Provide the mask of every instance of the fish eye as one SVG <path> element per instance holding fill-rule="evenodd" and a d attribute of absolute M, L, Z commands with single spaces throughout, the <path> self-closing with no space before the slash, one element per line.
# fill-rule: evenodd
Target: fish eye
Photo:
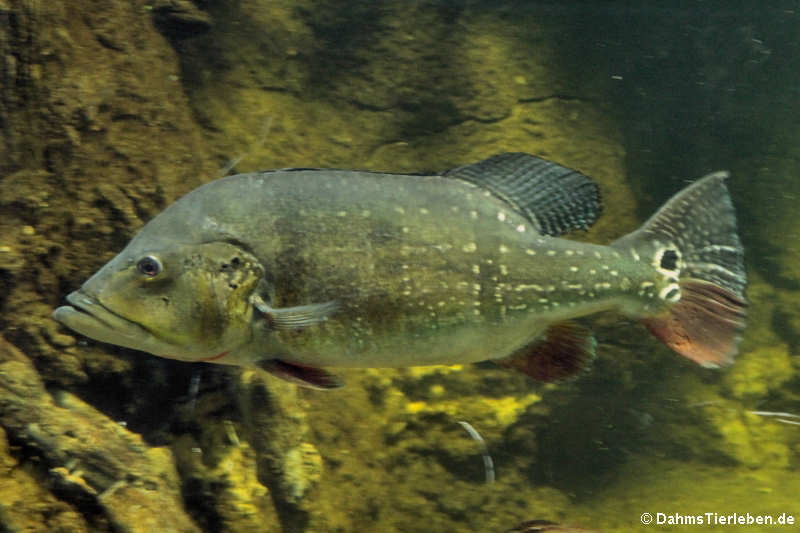
<path fill-rule="evenodd" d="M 161 273 L 163 269 L 161 262 L 155 256 L 145 256 L 137 261 L 136 266 L 138 271 L 144 275 L 150 277 L 154 277 Z"/>

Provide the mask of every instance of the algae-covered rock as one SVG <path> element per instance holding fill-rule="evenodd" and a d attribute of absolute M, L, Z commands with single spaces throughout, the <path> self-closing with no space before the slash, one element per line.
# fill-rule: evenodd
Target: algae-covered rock
<path fill-rule="evenodd" d="M 191 532 L 199 530 L 183 509 L 180 492 L 180 483 L 168 449 L 147 446 L 139 436 L 129 432 L 73 395 L 62 391 L 51 398 L 33 367 L 24 355 L 5 345 L 0 358 L 0 424 L 14 441 L 31 452 L 38 454 L 47 466 L 53 484 L 64 499 L 71 501 L 86 514 L 97 514 L 112 528 L 133 532 Z"/>
<path fill-rule="evenodd" d="M 779 344 L 775 346 L 760 346 L 750 351 L 725 375 L 724 382 L 727 392 L 734 398 L 745 401 L 761 400 L 767 398 L 778 391 L 786 382 L 794 377 L 794 372 L 789 352 L 787 346 Z"/>
<path fill-rule="evenodd" d="M 186 501 L 205 530 L 233 530 L 244 532 L 281 531 L 281 526 L 268 490 L 257 478 L 256 454 L 246 442 L 226 440 L 206 447 L 186 433 L 178 439 L 173 446 L 176 457 L 176 462 L 184 484 L 184 493 Z M 215 432 L 227 433 L 220 425 L 203 428 L 205 433 Z"/>
<path fill-rule="evenodd" d="M 255 461 L 259 481 L 269 489 L 277 511 L 288 531 L 302 530 L 308 520 L 308 515 L 314 503 L 310 495 L 322 476 L 322 460 L 314 444 L 309 441 L 310 433 L 306 415 L 295 386 L 281 381 L 269 380 L 257 371 L 244 371 L 239 377 L 236 393 L 237 401 L 242 417 L 242 429 L 256 455 Z"/>
<path fill-rule="evenodd" d="M 65 533 L 86 533 L 91 530 L 84 517 L 73 507 L 45 488 L 37 477 L 25 468 L 12 454 L 6 432 L 0 427 L 0 479 L 0 522 L 4 531 L 11 533 L 34 531 L 57 531 Z"/>

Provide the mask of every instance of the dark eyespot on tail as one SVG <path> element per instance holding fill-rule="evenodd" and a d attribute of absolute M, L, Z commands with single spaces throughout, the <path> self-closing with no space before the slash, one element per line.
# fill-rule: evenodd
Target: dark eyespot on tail
<path fill-rule="evenodd" d="M 677 270 L 678 266 L 679 254 L 677 250 L 672 249 L 668 249 L 663 251 L 659 260 L 659 264 L 662 269 L 666 270 L 673 271 Z"/>
<path fill-rule="evenodd" d="M 467 181 L 490 191 L 530 221 L 538 232 L 544 235 L 556 236 L 579 229 L 588 229 L 597 219 L 603 210 L 598 185 L 588 177 L 576 171 L 546 160 L 524 153 L 505 153 L 493 156 L 483 161 L 447 171 L 444 176 Z"/>
<path fill-rule="evenodd" d="M 508 357 L 498 361 L 499 365 L 515 369 L 539 381 L 546 382 L 554 382 L 573 377 L 588 367 L 595 356 L 596 342 L 590 329 L 576 323 L 567 321 L 550 326 L 544 336 L 519 349 Z"/>

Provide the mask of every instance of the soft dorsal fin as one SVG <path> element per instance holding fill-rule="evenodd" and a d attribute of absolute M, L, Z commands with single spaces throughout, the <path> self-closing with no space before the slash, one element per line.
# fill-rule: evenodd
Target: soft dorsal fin
<path fill-rule="evenodd" d="M 470 182 L 486 189 L 509 204 L 532 223 L 542 235 L 557 236 L 578 229 L 588 229 L 603 211 L 598 186 L 588 177 L 578 172 L 535 156 L 523 153 L 502 153 L 474 164 L 451 169 L 442 175 Z"/>

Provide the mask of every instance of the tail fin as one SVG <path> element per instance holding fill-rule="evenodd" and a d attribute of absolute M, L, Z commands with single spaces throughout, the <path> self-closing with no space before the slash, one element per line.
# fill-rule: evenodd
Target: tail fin
<path fill-rule="evenodd" d="M 746 324 L 745 297 L 746 276 L 743 260 L 743 249 L 737 234 L 735 213 L 725 182 L 729 174 L 725 172 L 715 172 L 700 179 L 673 197 L 638 230 L 613 243 L 614 248 L 628 251 L 643 261 L 651 261 L 657 272 L 657 296 L 663 303 L 657 314 L 644 316 L 641 320 L 655 336 L 676 352 L 706 367 L 716 367 L 732 363 L 737 352 L 740 335 Z"/>

